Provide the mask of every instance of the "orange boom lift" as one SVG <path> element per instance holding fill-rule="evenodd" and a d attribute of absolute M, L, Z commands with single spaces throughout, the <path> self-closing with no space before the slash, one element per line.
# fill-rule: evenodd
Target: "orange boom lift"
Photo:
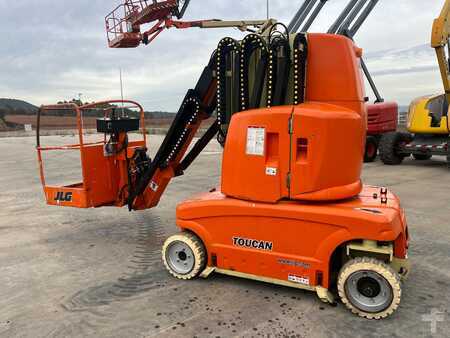
<path fill-rule="evenodd" d="M 82 208 L 127 205 L 130 210 L 145 210 L 156 206 L 171 179 L 182 175 L 206 145 L 217 135 L 224 148 L 221 185 L 216 188 L 178 204 L 176 221 L 181 231 L 165 241 L 162 252 L 163 261 L 169 272 L 178 279 L 188 280 L 199 276 L 207 278 L 213 272 L 314 291 L 325 302 L 333 303 L 336 294 L 353 313 L 372 319 L 382 319 L 396 311 L 401 299 L 401 281 L 408 273 L 408 229 L 404 213 L 396 196 L 385 188 L 364 186 L 360 180 L 367 123 L 364 86 L 360 69 L 361 50 L 348 38 L 340 35 L 290 32 L 285 26 L 271 22 L 266 30 L 247 35 L 240 41 L 225 37 L 220 41 L 194 89 L 189 90 L 161 146 L 152 159 L 147 155 L 143 109 L 136 103 L 129 101 L 112 102 L 79 107 L 74 105 L 42 107 L 40 112 L 50 109 L 72 109 L 77 113 L 80 143 L 64 148 L 42 148 L 38 139 L 38 151 L 44 189 L 48 204 Z M 80 151 L 84 181 L 76 185 L 52 187 L 45 184 L 41 152 L 66 149 Z M 98 132 L 103 136 L 98 143 L 83 143 L 82 114 L 93 108 L 105 113 L 97 123 Z M 189 148 L 202 122 L 215 114 L 216 118 L 210 129 Z M 127 133 L 140 129 L 144 132 L 141 141 L 130 142 Z M 131 118 L 131 109 L 140 113 L 140 118 Z M 316 1 L 309 1 L 307 10 L 311 11 Z"/>

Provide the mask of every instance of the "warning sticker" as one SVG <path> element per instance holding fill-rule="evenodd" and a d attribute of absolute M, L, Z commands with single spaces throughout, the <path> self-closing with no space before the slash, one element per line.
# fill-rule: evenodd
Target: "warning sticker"
<path fill-rule="evenodd" d="M 270 167 L 266 167 L 266 175 L 271 176 L 276 176 L 277 174 L 277 168 Z"/>
<path fill-rule="evenodd" d="M 265 138 L 265 128 L 249 127 L 247 133 L 247 141 L 246 154 L 249 155 L 253 155 L 264 156 Z"/>
<path fill-rule="evenodd" d="M 288 276 L 288 280 L 295 283 L 306 285 L 310 285 L 310 282 L 308 277 L 300 277 L 295 275 L 289 274 Z"/>

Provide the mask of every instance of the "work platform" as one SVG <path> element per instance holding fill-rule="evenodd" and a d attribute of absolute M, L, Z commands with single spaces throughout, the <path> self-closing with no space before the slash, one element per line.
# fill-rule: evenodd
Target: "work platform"
<path fill-rule="evenodd" d="M 179 20 L 183 15 L 190 1 L 170 0 L 126 0 L 125 3 L 119 5 L 110 13 L 106 16 L 105 21 L 109 46 L 112 48 L 135 48 L 141 43 L 143 36 L 141 33 L 140 26 L 154 22 L 158 33 L 164 29 L 162 25 L 164 21 L 175 17 Z"/>

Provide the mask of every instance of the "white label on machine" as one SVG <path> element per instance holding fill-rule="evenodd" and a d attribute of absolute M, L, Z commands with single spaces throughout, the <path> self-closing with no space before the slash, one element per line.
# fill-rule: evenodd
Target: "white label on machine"
<path fill-rule="evenodd" d="M 277 174 L 277 168 L 271 167 L 266 167 L 266 175 L 271 176 L 276 176 Z"/>
<path fill-rule="evenodd" d="M 265 138 L 265 128 L 249 127 L 247 133 L 247 142 L 246 153 L 247 155 L 251 155 L 264 156 Z"/>
<path fill-rule="evenodd" d="M 288 276 L 288 280 L 295 283 L 300 284 L 306 285 L 310 285 L 309 278 L 307 277 L 300 277 L 295 275 L 289 274 Z"/>

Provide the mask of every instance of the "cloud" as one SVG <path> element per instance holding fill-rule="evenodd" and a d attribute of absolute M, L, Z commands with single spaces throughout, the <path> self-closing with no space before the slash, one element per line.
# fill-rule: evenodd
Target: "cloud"
<path fill-rule="evenodd" d="M 399 69 L 388 69 L 372 72 L 372 76 L 395 75 L 398 74 L 416 74 L 425 72 L 436 71 L 436 67 L 434 66 L 418 66 L 416 67 L 406 67 Z"/>
<path fill-rule="evenodd" d="M 4 14 L 0 26 L 2 34 L 0 73 L 0 96 L 26 99 L 35 104 L 50 103 L 73 97 L 82 92 L 86 100 L 99 100 L 107 98 L 116 98 L 120 95 L 119 80 L 119 68 L 123 69 L 126 96 L 141 101 L 148 110 L 176 110 L 187 89 L 194 85 L 217 43 L 224 36 L 242 37 L 237 30 L 173 30 L 165 32 L 150 46 L 124 50 L 107 49 L 104 28 L 104 17 L 120 1 L 90 0 L 64 1 L 50 0 L 16 0 L 11 2 L 1 1 L 0 12 Z M 388 98 L 397 100 L 406 105 L 414 96 L 440 90 L 441 85 L 432 49 L 427 46 L 433 18 L 439 13 L 441 3 L 421 0 L 398 0 L 394 1 L 381 1 L 356 37 L 357 44 L 365 49 L 368 64 L 380 89 Z M 264 18 L 266 14 L 266 0 L 209 0 L 192 0 L 185 20 L 204 18 L 238 19 L 245 18 L 249 19 Z M 349 0 L 329 0 L 311 31 L 326 31 Z M 303 1 L 270 0 L 271 16 L 288 23 Z"/>
<path fill-rule="evenodd" d="M 406 48 L 396 48 L 368 53 L 365 56 L 367 64 L 382 94 L 389 100 L 395 100 L 405 105 L 409 103 L 413 98 L 433 93 L 443 92 L 442 83 L 435 53 L 428 43 Z"/>

